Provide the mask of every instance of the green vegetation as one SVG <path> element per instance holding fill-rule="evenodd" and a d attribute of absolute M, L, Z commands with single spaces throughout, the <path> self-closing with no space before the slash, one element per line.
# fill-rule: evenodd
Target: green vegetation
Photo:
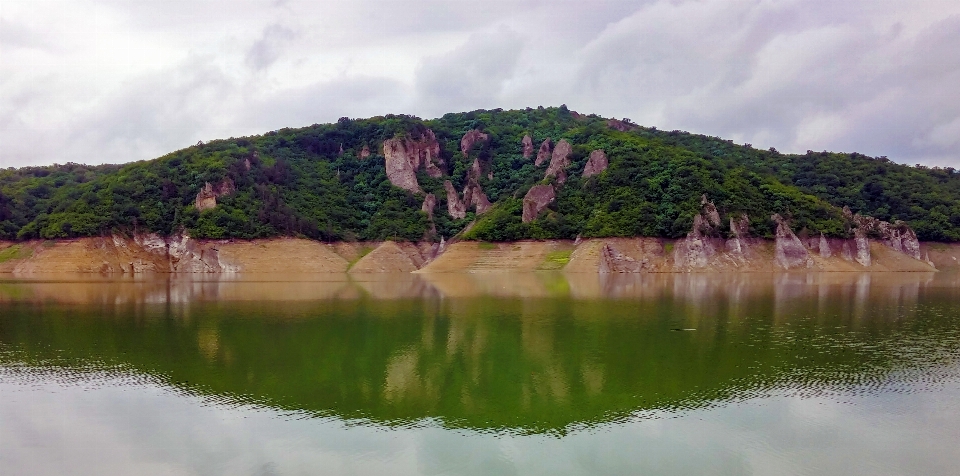
<path fill-rule="evenodd" d="M 0 170 L 0 239 L 51 239 L 123 232 L 151 231 L 166 235 L 182 229 L 199 238 L 254 238 L 286 235 L 325 240 L 416 240 L 455 235 L 476 218 L 472 211 L 458 221 L 447 215 L 443 180 L 449 179 L 462 191 L 470 165 L 478 158 L 483 172 L 478 182 L 495 205 L 465 237 L 484 241 L 613 236 L 682 236 L 688 231 L 706 193 L 725 217 L 748 213 L 753 234 L 770 237 L 775 225 L 768 218 L 775 212 L 789 218 L 796 231 L 847 237 L 850 225 L 844 221 L 841 207 L 889 221 L 905 220 L 923 240 L 960 241 L 960 172 L 950 168 L 911 167 L 864 155 L 818 152 L 796 155 L 738 145 L 721 139 L 677 131 L 668 132 L 626 124 L 628 131 L 612 129 L 604 117 L 579 115 L 563 107 L 507 111 L 497 110 L 447 114 L 431 121 L 397 114 L 362 120 L 341 118 L 337 123 L 274 131 L 258 136 L 214 141 L 180 150 L 154 160 L 115 166 L 60 165 Z M 418 137 L 429 127 L 440 142 L 445 177 L 439 179 L 417 172 L 422 189 L 438 197 L 434 225 L 438 234 L 430 236 L 431 223 L 420 207 L 424 198 L 392 186 L 385 175 L 382 141 L 397 136 Z M 522 198 L 529 188 L 543 181 L 544 169 L 521 155 L 521 138 L 528 133 L 537 145 L 547 138 L 573 143 L 569 179 L 557 192 L 557 200 L 533 223 L 521 224 Z M 237 191 L 218 199 L 218 207 L 198 213 L 192 202 L 205 182 L 220 183 L 229 178 Z M 580 175 L 591 150 L 604 149 L 610 161 L 608 170 L 585 180 Z M 490 140 L 474 147 L 467 158 L 460 153 L 459 139 L 472 128 L 488 133 Z M 365 145 L 373 155 L 361 161 L 357 155 Z"/>
<path fill-rule="evenodd" d="M 29 258 L 32 254 L 33 250 L 18 244 L 9 247 L 0 251 L 0 263 L 12 260 Z"/>
<path fill-rule="evenodd" d="M 538 267 L 542 270 L 557 270 L 561 269 L 570 261 L 570 257 L 572 253 L 572 250 L 564 250 L 560 251 L 556 251 L 548 253 L 542 264 Z"/>

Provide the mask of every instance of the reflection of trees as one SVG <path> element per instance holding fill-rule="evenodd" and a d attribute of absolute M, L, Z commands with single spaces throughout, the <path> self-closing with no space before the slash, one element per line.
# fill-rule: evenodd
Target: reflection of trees
<path fill-rule="evenodd" d="M 943 309 L 956 309 L 958 288 L 934 286 L 929 276 L 861 278 L 822 274 L 713 277 L 707 275 L 604 277 L 597 283 L 615 298 L 578 300 L 567 293 L 551 298 L 489 297 L 452 298 L 423 283 L 372 282 L 334 287 L 329 299 L 299 302 L 198 300 L 185 303 L 151 303 L 138 293 L 123 299 L 102 297 L 79 305 L 33 300 L 1 303 L 0 336 L 5 364 L 65 368 L 119 365 L 200 394 L 343 418 L 367 418 L 387 424 L 437 416 L 450 426 L 548 431 L 620 418 L 638 410 L 695 407 L 777 388 L 820 390 L 834 386 L 884 380 L 893 369 L 926 365 L 925 355 L 942 355 L 957 347 L 958 326 Z M 378 292 L 399 295 L 419 286 L 417 299 L 376 299 Z M 540 284 L 557 278 L 540 276 Z M 911 352 L 900 354 L 907 341 Z"/>

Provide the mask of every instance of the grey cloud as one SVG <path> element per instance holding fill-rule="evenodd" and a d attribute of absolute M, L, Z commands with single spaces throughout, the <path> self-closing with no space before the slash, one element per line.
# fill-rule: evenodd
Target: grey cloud
<path fill-rule="evenodd" d="M 504 87 L 504 82 L 511 78 L 516 68 L 524 42 L 520 35 L 513 31 L 501 26 L 494 31 L 471 36 L 466 43 L 442 55 L 425 59 L 417 70 L 416 81 L 416 89 L 427 110 L 434 114 L 440 114 L 454 110 L 498 107 L 497 100 Z"/>
<path fill-rule="evenodd" d="M 334 122 L 340 117 L 367 117 L 408 111 L 410 107 L 411 92 L 408 86 L 401 82 L 389 78 L 379 77 L 352 77 L 316 83 L 306 87 L 289 89 L 265 96 L 248 106 L 247 111 L 241 119 L 243 123 L 242 128 L 253 134 L 260 133 L 285 127 L 308 125 L 314 123 Z"/>
<path fill-rule="evenodd" d="M 256 70 L 261 70 L 267 68 L 275 62 L 280 56 L 282 46 L 287 42 L 295 38 L 298 35 L 293 30 L 281 25 L 274 24 L 264 29 L 262 36 L 251 47 L 247 52 L 246 57 L 246 61 L 249 66 Z"/>

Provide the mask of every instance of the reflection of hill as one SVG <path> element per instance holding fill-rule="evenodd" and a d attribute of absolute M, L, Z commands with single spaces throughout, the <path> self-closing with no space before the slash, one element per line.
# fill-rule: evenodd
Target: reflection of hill
<path fill-rule="evenodd" d="M 559 431 L 569 426 L 617 419 L 637 410 L 695 407 L 774 388 L 820 390 L 831 386 L 883 381 L 893 369 L 908 369 L 952 359 L 958 349 L 957 286 L 941 285 L 950 276 L 906 275 L 821 275 L 685 276 L 601 277 L 596 286 L 613 299 L 582 299 L 572 289 L 584 289 L 556 275 L 509 278 L 469 276 L 442 282 L 191 283 L 5 284 L 0 286 L 0 366 L 69 369 L 118 365 L 197 393 L 346 418 L 368 418 L 386 425 L 437 416 L 449 426 L 530 431 Z M 488 290 L 485 296 L 470 296 L 469 282 Z M 529 290 L 536 298 L 519 297 Z"/>

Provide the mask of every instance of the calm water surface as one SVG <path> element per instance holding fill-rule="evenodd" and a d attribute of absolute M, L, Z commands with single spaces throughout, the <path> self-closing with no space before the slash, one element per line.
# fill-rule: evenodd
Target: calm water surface
<path fill-rule="evenodd" d="M 960 462 L 960 277 L 954 274 L 895 273 L 859 274 L 566 276 L 560 274 L 393 276 L 383 277 L 297 276 L 182 279 L 0 278 L 0 475 L 61 474 L 213 475 L 384 474 L 550 474 L 956 475 Z"/>

